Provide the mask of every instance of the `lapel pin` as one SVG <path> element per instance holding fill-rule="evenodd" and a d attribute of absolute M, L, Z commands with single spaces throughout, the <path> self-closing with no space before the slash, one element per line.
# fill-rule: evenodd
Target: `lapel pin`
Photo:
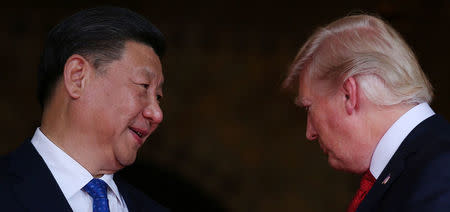
<path fill-rule="evenodd" d="M 388 174 L 388 176 L 384 179 L 382 183 L 383 185 L 387 183 L 388 182 L 390 178 L 390 174 Z"/>

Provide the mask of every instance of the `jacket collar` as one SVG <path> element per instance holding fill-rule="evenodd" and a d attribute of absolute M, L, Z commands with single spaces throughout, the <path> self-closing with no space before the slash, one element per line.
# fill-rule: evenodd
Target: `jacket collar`
<path fill-rule="evenodd" d="M 53 176 L 43 160 L 31 143 L 30 140 L 26 140 L 15 152 L 11 153 L 8 166 L 8 175 L 12 180 L 12 186 L 14 194 L 24 207 L 33 211 L 72 211 L 72 210 Z"/>

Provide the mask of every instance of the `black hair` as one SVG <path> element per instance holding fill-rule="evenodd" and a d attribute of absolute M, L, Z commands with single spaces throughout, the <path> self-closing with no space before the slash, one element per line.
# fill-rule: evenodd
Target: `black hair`
<path fill-rule="evenodd" d="M 98 7 L 84 10 L 83 10 L 65 19 L 57 25 L 49 32 L 41 59 L 38 71 L 38 101 L 43 109 L 51 96 L 58 80 L 61 78 L 65 64 L 68 58 L 74 54 L 78 54 L 86 58 L 96 68 L 120 58 L 124 48 L 126 41 L 136 41 L 152 47 L 156 54 L 161 58 L 165 50 L 165 40 L 162 33 L 146 19 L 140 15 L 128 9 L 115 7 Z"/>

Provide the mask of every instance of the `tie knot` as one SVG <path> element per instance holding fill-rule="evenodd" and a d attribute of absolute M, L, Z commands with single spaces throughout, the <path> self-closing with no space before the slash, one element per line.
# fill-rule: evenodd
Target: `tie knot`
<path fill-rule="evenodd" d="M 100 179 L 94 178 L 87 184 L 83 187 L 83 190 L 87 192 L 93 199 L 103 198 L 107 198 L 107 185 L 104 181 Z"/>
<path fill-rule="evenodd" d="M 371 187 L 375 182 L 376 181 L 375 177 L 371 174 L 370 170 L 369 170 L 365 172 L 362 178 L 361 183 L 361 184 L 365 183 L 370 184 Z"/>
<path fill-rule="evenodd" d="M 361 180 L 360 187 L 356 193 L 354 197 L 347 210 L 347 212 L 355 212 L 360 204 L 375 182 L 376 180 L 374 176 L 370 173 L 370 170 L 369 170 L 365 172 Z"/>

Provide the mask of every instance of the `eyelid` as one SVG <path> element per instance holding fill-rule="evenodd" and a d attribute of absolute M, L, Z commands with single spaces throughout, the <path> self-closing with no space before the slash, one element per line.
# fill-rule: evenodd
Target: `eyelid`
<path fill-rule="evenodd" d="M 163 95 L 161 94 L 157 94 L 156 97 L 157 101 L 159 102 L 163 97 Z"/>
<path fill-rule="evenodd" d="M 148 89 L 150 86 L 150 84 L 148 83 L 140 83 L 138 84 L 146 89 Z"/>

